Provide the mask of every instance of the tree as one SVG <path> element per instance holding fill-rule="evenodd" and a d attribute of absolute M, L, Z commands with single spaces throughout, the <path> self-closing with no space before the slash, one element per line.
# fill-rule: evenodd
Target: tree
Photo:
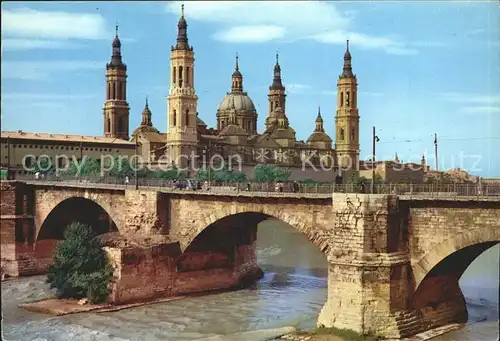
<path fill-rule="evenodd" d="M 132 177 L 135 175 L 135 171 L 134 167 L 127 158 L 120 156 L 116 156 L 113 160 L 113 166 L 111 170 L 107 173 L 111 176 L 118 178 Z"/>
<path fill-rule="evenodd" d="M 179 175 L 179 173 L 177 169 L 173 168 L 165 171 L 162 171 L 158 173 L 158 177 L 165 180 L 174 180 L 178 179 Z"/>
<path fill-rule="evenodd" d="M 208 169 L 204 168 L 200 168 L 197 172 L 195 178 L 199 181 L 208 181 L 209 178 L 208 173 Z"/>
<path fill-rule="evenodd" d="M 112 276 L 112 269 L 107 260 L 100 241 L 93 232 L 90 226 L 75 222 L 70 224 L 65 232 L 65 239 L 60 242 L 54 249 L 53 263 L 49 268 L 47 276 L 47 280 L 51 288 L 57 288 L 57 298 L 80 298 L 87 297 L 91 303 L 101 303 L 105 302 L 108 296 L 108 286 Z"/>
<path fill-rule="evenodd" d="M 253 172 L 255 181 L 260 182 L 270 182 L 274 181 L 274 170 L 272 165 L 264 164 L 259 164 L 254 167 L 254 168 Z"/>
<path fill-rule="evenodd" d="M 38 172 L 44 174 L 52 174 L 56 171 L 54 165 L 49 158 L 45 157 L 43 158 L 39 158 L 35 164 L 34 169 L 35 172 Z"/>
<path fill-rule="evenodd" d="M 100 176 L 101 170 L 101 166 L 99 160 L 92 158 L 85 157 L 79 162 L 74 160 L 70 162 L 69 166 L 65 172 L 65 173 L 69 175 L 89 177 L 93 177 Z"/>
<path fill-rule="evenodd" d="M 277 166 L 265 164 L 259 164 L 254 167 L 254 179 L 258 182 L 286 181 L 288 180 L 291 174 L 291 170 L 282 168 Z"/>
<path fill-rule="evenodd" d="M 282 181 L 280 182 L 286 181 L 288 180 L 291 174 L 291 170 L 275 166 L 273 172 L 274 170 L 275 181 Z"/>

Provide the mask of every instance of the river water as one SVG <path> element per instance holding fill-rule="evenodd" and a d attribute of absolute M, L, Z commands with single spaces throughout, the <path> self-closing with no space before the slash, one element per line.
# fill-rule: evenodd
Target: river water
<path fill-rule="evenodd" d="M 258 262 L 266 274 L 253 288 L 179 300 L 106 313 L 86 313 L 55 317 L 29 312 L 16 307 L 19 302 L 42 298 L 50 294 L 43 276 L 18 279 L 2 283 L 3 340 L 44 341 L 102 341 L 106 340 L 155 341 L 192 341 L 218 335 L 228 335 L 244 331 L 291 326 L 303 329 L 313 328 L 319 313 L 326 299 L 327 274 L 325 257 L 303 235 L 280 221 L 270 220 L 259 225 L 258 238 Z M 498 339 L 498 290 L 499 244 L 477 258 L 462 277 L 461 286 L 467 298 L 470 320 L 481 322 L 471 323 L 465 328 L 439 337 L 434 340 L 449 341 L 456 340 L 493 341 Z"/>

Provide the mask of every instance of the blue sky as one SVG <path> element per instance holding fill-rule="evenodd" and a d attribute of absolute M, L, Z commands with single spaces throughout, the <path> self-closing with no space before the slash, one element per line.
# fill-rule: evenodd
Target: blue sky
<path fill-rule="evenodd" d="M 434 166 L 433 134 L 438 132 L 440 168 L 462 167 L 482 176 L 500 176 L 500 8 L 495 1 L 460 2 L 456 1 L 426 2 L 269 2 L 184 2 L 190 42 L 194 47 L 196 60 L 195 84 L 199 98 L 199 116 L 210 126 L 215 126 L 217 106 L 230 87 L 236 52 L 240 57 L 240 69 L 244 76 L 244 87 L 257 106 L 260 132 L 267 114 L 267 89 L 271 82 L 276 50 L 280 55 L 283 78 L 288 94 L 286 111 L 299 139 L 306 140 L 313 130 L 318 106 L 322 109 L 326 130 L 333 138 L 336 83 L 342 68 L 345 39 L 350 39 L 354 70 L 359 81 L 359 95 L 361 158 L 366 159 L 371 152 L 371 130 L 375 124 L 380 141 L 377 146 L 377 159 L 393 159 L 395 151 L 403 161 L 418 161 L 423 152 Z M 168 93 L 170 47 L 175 41 L 181 2 L 2 2 L 2 130 L 16 130 L 99 135 L 103 133 L 102 107 L 105 99 L 105 64 L 110 58 L 114 27 L 118 21 L 124 60 L 128 67 L 128 99 L 131 109 L 131 130 L 138 125 L 145 100 L 148 95 L 154 125 L 162 131 L 166 131 L 166 97 Z"/>

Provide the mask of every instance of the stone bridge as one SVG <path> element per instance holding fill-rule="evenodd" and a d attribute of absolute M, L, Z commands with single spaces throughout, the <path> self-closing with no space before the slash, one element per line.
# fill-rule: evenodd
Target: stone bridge
<path fill-rule="evenodd" d="M 83 188 L 66 185 L 57 186 L 40 183 L 2 182 L 2 269 L 16 275 L 40 272 L 51 262 L 51 251 L 55 241 L 62 238 L 61 227 L 74 219 L 80 219 L 100 228 L 98 233 L 116 231 L 130 239 L 165 237 L 161 245 L 114 247 L 105 248 L 115 267 L 115 280 L 112 290 L 111 300 L 117 303 L 163 295 L 179 295 L 195 291 L 234 287 L 257 274 L 255 251 L 257 224 L 271 217 L 281 220 L 300 231 L 324 253 L 329 265 L 328 298 L 318 318 L 318 324 L 353 330 L 363 334 L 372 333 L 387 337 L 403 337 L 453 322 L 466 322 L 468 317 L 464 299 L 458 283 L 463 272 L 477 256 L 500 241 L 500 197 L 451 199 L 389 195 L 351 194 L 336 193 L 332 195 L 227 193 L 187 192 L 106 188 Z"/>

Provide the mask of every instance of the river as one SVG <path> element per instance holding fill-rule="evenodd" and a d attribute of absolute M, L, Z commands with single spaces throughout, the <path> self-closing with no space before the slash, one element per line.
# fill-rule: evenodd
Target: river
<path fill-rule="evenodd" d="M 305 329 L 313 328 L 320 310 L 326 299 L 327 274 L 325 256 L 300 233 L 282 222 L 271 220 L 259 224 L 258 239 L 258 261 L 266 275 L 252 288 L 144 306 L 115 312 L 101 313 L 86 313 L 55 317 L 29 312 L 16 307 L 19 302 L 46 297 L 50 292 L 44 282 L 44 275 L 2 282 L 3 340 L 44 341 L 102 341 L 106 340 L 155 341 L 192 341 L 218 335 L 227 335 L 243 331 L 290 326 Z M 471 322 L 478 321 L 464 328 L 439 337 L 434 340 L 449 341 L 456 340 L 497 341 L 499 244 L 477 258 L 464 274 L 461 280 L 461 286 L 467 298 Z"/>

